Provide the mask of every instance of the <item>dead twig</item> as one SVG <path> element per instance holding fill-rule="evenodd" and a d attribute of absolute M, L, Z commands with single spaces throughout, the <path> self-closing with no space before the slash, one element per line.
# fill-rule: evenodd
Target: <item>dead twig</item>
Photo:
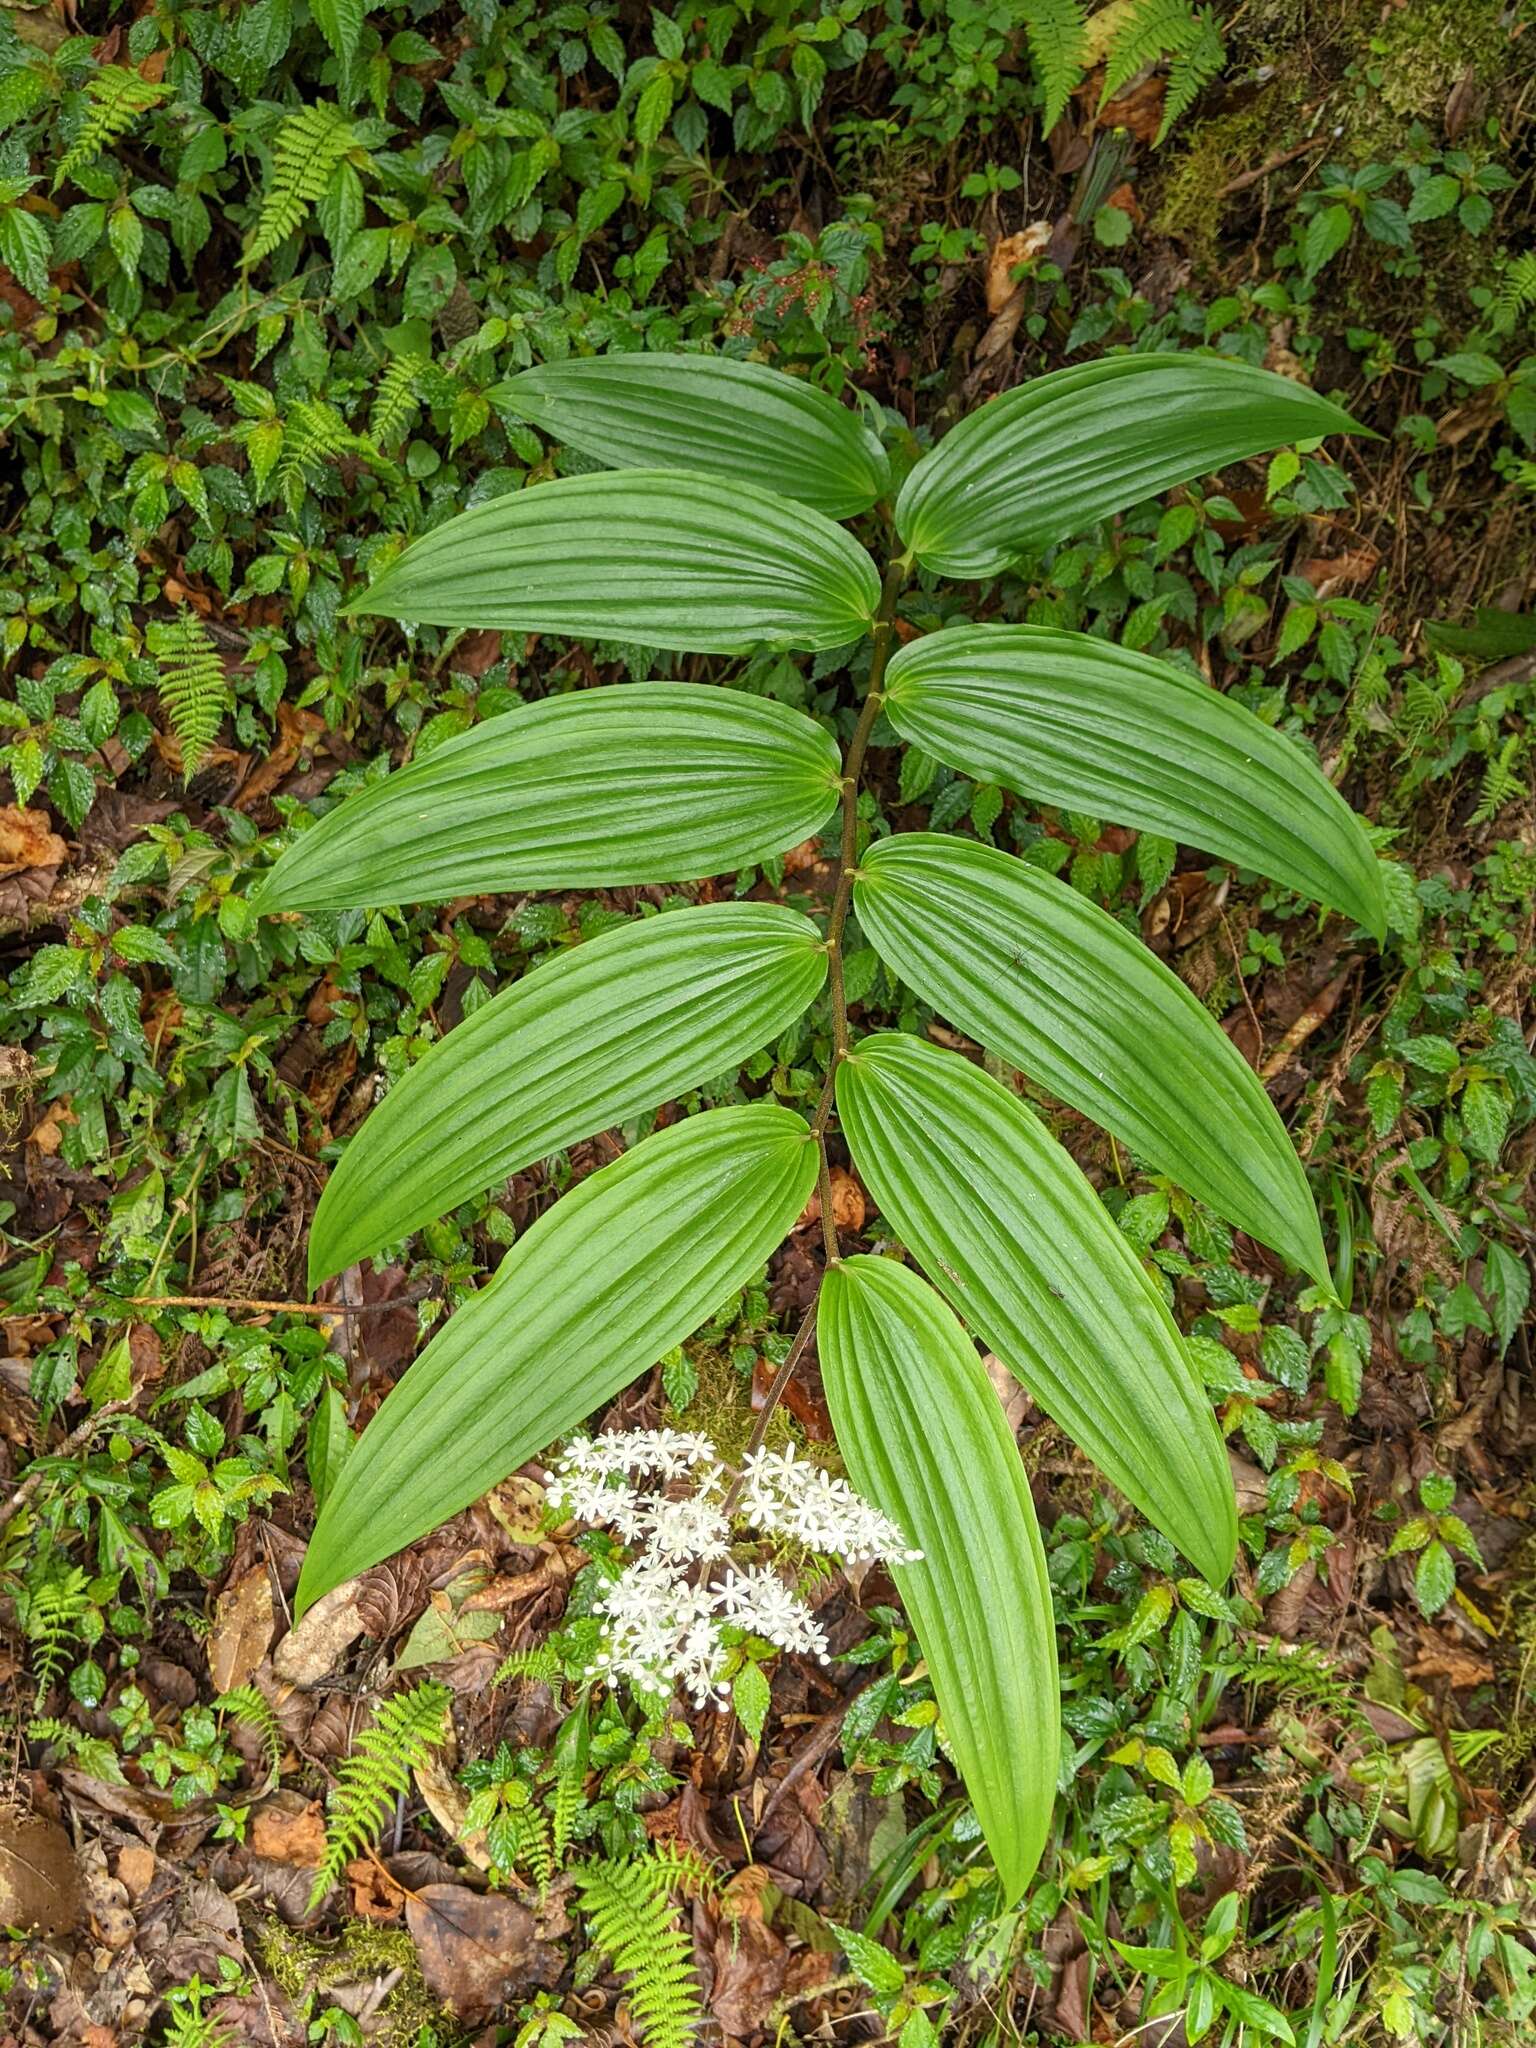
<path fill-rule="evenodd" d="M 422 1289 L 383 1300 L 353 1305 L 331 1302 L 309 1303 L 287 1300 L 217 1295 L 164 1295 L 127 1298 L 126 1305 L 136 1308 L 208 1307 L 243 1310 L 263 1314 L 281 1313 L 326 1318 L 367 1315 L 415 1305 L 428 1298 L 431 1289 Z"/>

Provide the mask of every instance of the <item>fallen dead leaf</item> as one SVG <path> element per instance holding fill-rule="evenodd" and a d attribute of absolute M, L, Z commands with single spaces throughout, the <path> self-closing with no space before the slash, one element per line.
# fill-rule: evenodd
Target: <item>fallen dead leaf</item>
<path fill-rule="evenodd" d="M 267 1653 L 277 1624 L 270 1575 L 265 1565 L 253 1567 L 219 1596 L 215 1610 L 215 1623 L 207 1645 L 210 1674 L 217 1690 L 223 1694 L 249 1683 Z"/>
<path fill-rule="evenodd" d="M 345 1581 L 317 1601 L 279 1645 L 273 1657 L 273 1669 L 277 1677 L 299 1687 L 315 1687 L 336 1668 L 347 1649 L 364 1631 L 364 1621 L 358 1605 L 359 1580 Z"/>
<path fill-rule="evenodd" d="M 81 1876 L 70 1837 L 59 1824 L 40 1815 L 10 1810 L 0 1811 L 0 1926 L 14 1926 L 51 1936 L 73 1932 L 84 1915 L 84 1899 Z"/>
<path fill-rule="evenodd" d="M 1004 1409 L 1005 1420 L 1011 1434 L 1017 1435 L 1031 1409 L 1030 1397 L 1013 1373 L 993 1354 L 989 1352 L 984 1356 L 983 1364 Z"/>
<path fill-rule="evenodd" d="M 41 812 L 15 806 L 0 806 L 0 877 L 12 875 L 27 869 L 59 866 L 68 856 L 67 842 L 52 830 L 47 816 Z"/>
<path fill-rule="evenodd" d="M 249 1840 L 252 1854 L 270 1861 L 308 1869 L 317 1868 L 324 1859 L 326 1839 L 324 1818 L 318 1801 L 307 1801 L 298 1794 L 282 1790 L 266 1801 L 252 1815 Z"/>
<path fill-rule="evenodd" d="M 861 1230 L 867 1215 L 867 1201 L 861 1185 L 847 1169 L 836 1167 L 831 1170 L 833 1219 L 838 1229 L 854 1234 Z M 795 1227 L 799 1229 L 819 1222 L 821 1215 L 820 1190 L 813 1192 Z"/>
<path fill-rule="evenodd" d="M 133 1902 L 137 1904 L 147 1893 L 154 1879 L 158 1864 L 154 1850 L 140 1843 L 127 1843 L 117 1853 L 115 1875 L 124 1886 Z"/>
<path fill-rule="evenodd" d="M 65 1103 L 59 1102 L 53 1104 L 30 1132 L 28 1141 L 46 1156 L 53 1156 L 60 1150 L 64 1127 L 78 1122 L 77 1114 Z"/>
<path fill-rule="evenodd" d="M 1166 78 L 1155 71 L 1133 83 L 1104 106 L 1097 115 L 1097 126 L 1109 130 L 1122 129 L 1143 143 L 1154 144 L 1162 127 L 1166 94 Z M 1112 198 L 1109 204 L 1121 203 Z"/>
<path fill-rule="evenodd" d="M 1015 268 L 1037 261 L 1051 239 L 1052 223 L 1046 220 L 1037 220 L 1021 231 L 1001 238 L 992 244 L 987 257 L 985 283 L 986 300 L 989 313 L 995 316 L 1007 306 L 1020 288 L 1020 281 L 1013 276 Z"/>
<path fill-rule="evenodd" d="M 232 800 L 232 808 L 247 811 L 278 786 L 297 762 L 301 753 L 313 751 L 321 745 L 326 729 L 325 721 L 319 713 L 280 702 L 276 714 L 279 731 L 278 741 L 266 758 L 246 780 Z"/>
<path fill-rule="evenodd" d="M 557 1982 L 563 1965 L 559 1950 L 537 1938 L 534 1915 L 503 1894 L 478 1895 L 461 1886 L 434 1883 L 406 1901 L 406 1923 L 419 1955 L 426 1987 L 468 2024 L 484 2020 L 518 1993 Z"/>
<path fill-rule="evenodd" d="M 358 1917 L 377 1924 L 397 1921 L 408 1896 L 405 1890 L 380 1864 L 370 1859 L 361 1858 L 349 1863 L 346 1871 L 350 1892 L 352 1912 Z"/>

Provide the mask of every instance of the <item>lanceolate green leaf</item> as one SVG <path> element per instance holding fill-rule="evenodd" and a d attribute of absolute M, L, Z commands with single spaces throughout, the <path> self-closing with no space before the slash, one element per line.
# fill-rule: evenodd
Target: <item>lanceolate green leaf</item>
<path fill-rule="evenodd" d="M 1155 1285 L 1069 1156 L 1009 1089 L 955 1053 L 894 1032 L 863 1039 L 837 1071 L 837 1105 L 855 1165 L 885 1217 L 966 1323 L 1127 1497 L 1217 1585 L 1230 1573 L 1236 1542 L 1235 1504 L 1226 1451 L 1198 1376 Z"/>
<path fill-rule="evenodd" d="M 776 1105 L 752 1104 L 707 1111 L 656 1134 L 564 1196 L 515 1243 L 490 1283 L 454 1315 L 388 1395 L 329 1493 L 305 1561 L 297 1599 L 300 1612 L 329 1589 L 438 1525 L 585 1418 L 701 1323 L 761 1266 L 805 1204 L 816 1175 L 816 1149 L 802 1118 Z"/>
<path fill-rule="evenodd" d="M 655 683 L 594 688 L 524 706 L 441 745 L 424 759 L 350 799 L 288 847 L 254 898 L 263 911 L 375 906 L 528 889 L 591 888 L 698 879 L 763 861 L 816 833 L 837 804 L 839 761 L 832 739 L 806 716 L 773 700 L 705 684 Z"/>
<path fill-rule="evenodd" d="M 866 633 L 879 597 L 879 580 L 872 560 L 847 532 L 818 512 L 743 482 L 673 470 L 640 469 L 563 479 L 517 491 L 450 519 L 417 541 L 347 608 L 420 623 L 603 638 L 680 651 L 739 653 L 755 646 L 814 651 L 844 646 Z"/>
<path fill-rule="evenodd" d="M 1297 383 L 1230 358 L 1165 353 L 1116 357 L 1063 369 L 1018 387 L 960 421 L 909 473 L 894 515 L 902 538 L 927 568 L 964 579 L 994 575 L 1021 553 L 1039 551 L 1149 496 L 1237 460 L 1296 441 L 1359 428 L 1342 409 Z"/>
<path fill-rule="evenodd" d="M 864 858 L 854 898 L 861 925 L 884 959 L 920 996 L 1062 1100 L 1092 1117 L 1184 1188 L 1325 1283 L 1327 1268 L 1321 1234 L 1300 1163 L 1265 1089 L 1205 1008 L 1130 932 L 1068 885 L 1001 851 L 954 837 L 910 833 L 878 842 Z"/>
<path fill-rule="evenodd" d="M 965 774 L 1069 809 L 1162 833 L 1253 869 L 1347 913 L 1381 937 L 1386 920 L 1378 863 L 1360 822 L 1303 749 L 1234 702 L 1170 664 L 1083 634 L 1024 626 L 982 625 L 929 635 L 897 651 L 885 679 L 886 712 L 903 737 Z"/>
<path fill-rule="evenodd" d="M 309 1255 L 311 1286 L 566 1144 L 658 1105 L 684 1089 L 725 1074 L 785 1029 L 816 998 L 826 974 L 825 943 L 809 920 L 777 904 L 723 903 L 680 910 L 613 930 L 543 964 L 457 1026 L 383 1098 L 330 1176 L 312 1226 Z"/>
<path fill-rule="evenodd" d="M 487 394 L 501 410 L 529 420 L 568 445 L 613 468 L 677 468 L 740 479 L 810 505 L 832 519 L 848 519 L 870 508 L 889 486 L 889 468 L 880 443 L 855 413 L 807 381 L 753 362 L 694 354 L 634 352 L 538 365 L 510 378 Z"/>
<path fill-rule="evenodd" d="M 1019 1896 L 1039 1861 L 1050 1825 L 1058 1765 L 1059 1717 L 1052 1599 L 1029 1487 L 1000 1403 L 972 1345 L 942 1302 L 918 1276 L 892 1260 L 860 1256 L 828 1267 L 817 1310 L 818 1354 L 837 1439 L 856 1485 L 903 1529 L 924 1560 L 892 1570 L 928 1665 L 947 1736 L 1010 1903 Z"/>

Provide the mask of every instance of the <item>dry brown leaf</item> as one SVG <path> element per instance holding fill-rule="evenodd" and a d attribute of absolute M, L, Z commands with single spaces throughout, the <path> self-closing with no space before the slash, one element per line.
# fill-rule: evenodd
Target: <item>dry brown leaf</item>
<path fill-rule="evenodd" d="M 1013 1373 L 993 1354 L 989 1352 L 984 1355 L 983 1363 L 989 1378 L 1002 1404 L 1007 1425 L 1012 1434 L 1017 1435 L 1031 1409 L 1030 1397 Z"/>
<path fill-rule="evenodd" d="M 348 1648 L 364 1631 L 364 1621 L 358 1605 L 358 1582 L 354 1578 L 331 1590 L 312 1606 L 279 1645 L 272 1659 L 276 1676 L 298 1687 L 314 1687 L 334 1671 Z"/>
<path fill-rule="evenodd" d="M 478 1895 L 456 1884 L 428 1885 L 406 1901 L 406 1923 L 417 1949 L 427 1988 L 465 2022 L 481 2021 L 528 1989 L 557 1982 L 563 1965 L 559 1949 L 538 1939 L 533 1915 L 505 1895 Z"/>
<path fill-rule="evenodd" d="M 269 1650 L 276 1624 L 276 1619 L 270 1575 L 265 1565 L 253 1567 L 219 1596 L 215 1610 L 215 1623 L 207 1645 L 210 1674 L 217 1690 L 223 1694 L 249 1683 Z"/>
<path fill-rule="evenodd" d="M 68 849 L 66 841 L 53 831 L 46 814 L 35 810 L 13 806 L 0 806 L 0 877 L 13 875 L 24 870 L 58 866 L 67 858 Z"/>
<path fill-rule="evenodd" d="M 861 1185 L 847 1169 L 836 1167 L 831 1170 L 833 1219 L 838 1229 L 854 1234 L 862 1229 L 867 1213 L 867 1201 Z M 819 1190 L 813 1192 L 794 1228 L 799 1229 L 819 1222 L 821 1215 L 821 1199 Z"/>
<path fill-rule="evenodd" d="M 124 1845 L 117 1853 L 115 1875 L 125 1888 L 133 1902 L 138 1903 L 148 1892 L 158 1868 L 158 1860 L 153 1850 L 143 1844 L 130 1842 Z"/>
<path fill-rule="evenodd" d="M 350 1890 L 352 1911 L 358 1917 L 380 1924 L 396 1921 L 406 1900 L 406 1890 L 377 1861 L 361 1857 L 348 1864 L 346 1874 Z"/>
<path fill-rule="evenodd" d="M 52 1936 L 72 1932 L 79 1924 L 85 1910 L 81 1876 L 70 1837 L 59 1824 L 40 1815 L 0 1810 L 0 1926 L 14 1926 Z"/>
<path fill-rule="evenodd" d="M 1104 106 L 1097 115 L 1097 126 L 1108 130 L 1123 129 L 1139 141 L 1150 144 L 1155 142 L 1162 125 L 1167 79 L 1160 73 L 1154 72 L 1133 83 Z M 1119 204 L 1112 198 L 1109 203 Z"/>
<path fill-rule="evenodd" d="M 1009 303 L 1020 286 L 1012 273 L 1016 267 L 1036 262 L 1051 240 L 1052 224 L 1045 220 L 1037 220 L 1024 229 L 995 241 L 987 254 L 985 289 L 988 312 L 996 317 Z"/>
<path fill-rule="evenodd" d="M 468 1806 L 467 1795 L 450 1767 L 450 1760 L 444 1753 L 434 1752 L 413 1772 L 416 1786 L 429 1810 L 452 1842 L 481 1870 L 489 1870 L 493 1860 L 484 1830 L 463 1830 Z"/>
<path fill-rule="evenodd" d="M 314 1870 L 324 1859 L 326 1839 L 324 1818 L 318 1801 L 308 1801 L 297 1793 L 281 1791 L 266 1801 L 252 1815 L 249 1841 L 252 1854 L 269 1861 Z"/>

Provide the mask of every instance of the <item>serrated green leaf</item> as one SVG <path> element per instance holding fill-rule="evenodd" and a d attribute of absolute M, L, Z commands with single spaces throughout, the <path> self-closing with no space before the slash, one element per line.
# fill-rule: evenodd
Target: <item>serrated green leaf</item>
<path fill-rule="evenodd" d="M 837 1070 L 837 1108 L 859 1173 L 886 1218 L 969 1326 L 1120 1489 L 1215 1583 L 1229 1576 L 1236 1546 L 1236 1513 L 1227 1455 L 1203 1388 L 1158 1290 L 1068 1155 L 1008 1089 L 958 1055 L 901 1033 L 863 1039 Z"/>
<path fill-rule="evenodd" d="M 948 1740 L 1000 1876 L 1006 1905 L 1017 1899 L 1039 1861 L 1050 1826 L 1057 1773 L 1059 1722 L 1053 1607 L 1029 1486 L 997 1396 L 971 1344 L 940 1299 L 911 1271 L 890 1260 L 860 1256 L 828 1267 L 817 1312 L 818 1353 L 838 1441 L 857 1487 L 900 1526 L 924 1558 L 891 1570 L 927 1661 Z"/>
<path fill-rule="evenodd" d="M 900 535 L 926 567 L 947 575 L 976 579 L 996 574 L 1021 553 L 1039 551 L 1132 504 L 1248 456 L 1333 432 L 1362 430 L 1338 407 L 1302 385 L 1230 358 L 1168 352 L 1107 358 L 1061 370 L 1017 387 L 962 420 L 910 471 L 894 515 Z"/>
<path fill-rule="evenodd" d="M 885 711 L 904 738 L 970 776 L 1063 807 L 1162 833 L 1248 867 L 1343 910 L 1381 937 L 1386 914 L 1376 857 L 1357 818 L 1305 751 L 1242 707 L 1172 665 L 1084 634 L 1024 626 L 982 625 L 929 635 L 898 650 L 885 684 Z"/>
<path fill-rule="evenodd" d="M 605 638 L 679 651 L 741 653 L 761 644 L 775 649 L 817 651 L 845 646 L 867 632 L 879 597 L 879 579 L 870 557 L 843 529 L 812 509 L 738 480 L 661 469 L 637 469 L 561 479 L 504 496 L 452 518 L 417 541 L 345 609 L 422 623 Z"/>
<path fill-rule="evenodd" d="M 705 1112 L 655 1134 L 556 1202 L 512 1247 L 489 1284 L 458 1310 L 384 1400 L 328 1496 L 305 1559 L 296 1603 L 300 1613 L 323 1593 L 437 1526 L 591 1413 L 696 1328 L 761 1266 L 805 1205 L 816 1175 L 816 1150 L 802 1118 L 775 1104 L 747 1104 Z"/>
<path fill-rule="evenodd" d="M 1506 1351 L 1529 1305 L 1531 1296 L 1531 1276 L 1528 1262 L 1497 1242 L 1491 1242 L 1486 1246 L 1483 1290 L 1491 1311 L 1495 1331 L 1500 1341 L 1500 1352 Z"/>
<path fill-rule="evenodd" d="M 349 64 L 357 51 L 368 0 L 309 0 L 311 15 L 334 53 L 344 66 Z"/>
<path fill-rule="evenodd" d="M 591 888 L 698 879 L 759 863 L 817 833 L 837 804 L 839 760 L 832 738 L 803 714 L 770 699 L 710 685 L 658 683 L 593 688 L 521 707 L 438 746 L 424 759 L 356 795 L 292 843 L 250 897 L 259 910 L 365 907 L 534 889 Z"/>
<path fill-rule="evenodd" d="M 750 1740 L 755 1744 L 760 1744 L 770 1701 L 769 1683 L 759 1664 L 748 1661 L 738 1672 L 732 1684 L 732 1706 Z"/>
<path fill-rule="evenodd" d="M 622 926 L 546 962 L 461 1023 L 386 1095 L 330 1175 L 310 1232 L 309 1275 L 312 1286 L 567 1144 L 657 1106 L 690 1086 L 726 1073 L 779 1034 L 814 1001 L 827 972 L 824 943 L 811 921 L 776 904 L 723 903 L 696 907 Z"/>
<path fill-rule="evenodd" d="M 999 850 L 929 834 L 904 834 L 879 842 L 865 855 L 853 895 L 861 928 L 899 978 L 983 1044 L 1096 1121 L 1201 1200 L 1326 1283 L 1328 1271 L 1321 1233 L 1301 1166 L 1264 1087 L 1208 1012 L 1178 979 L 1117 921 L 1060 881 Z"/>
<path fill-rule="evenodd" d="M 728 476 L 810 505 L 836 521 L 868 510 L 889 486 L 889 467 L 882 448 L 858 415 L 809 382 L 753 362 L 694 354 L 630 353 L 538 365 L 495 387 L 488 395 L 501 411 L 532 422 L 559 440 L 616 469 L 677 468 Z"/>

